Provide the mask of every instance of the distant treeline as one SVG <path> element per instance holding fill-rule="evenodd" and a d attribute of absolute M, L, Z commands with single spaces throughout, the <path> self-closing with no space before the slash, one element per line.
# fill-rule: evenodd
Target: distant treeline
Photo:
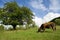
<path fill-rule="evenodd" d="M 58 17 L 50 21 L 56 23 L 56 25 L 60 25 L 60 17 Z"/>

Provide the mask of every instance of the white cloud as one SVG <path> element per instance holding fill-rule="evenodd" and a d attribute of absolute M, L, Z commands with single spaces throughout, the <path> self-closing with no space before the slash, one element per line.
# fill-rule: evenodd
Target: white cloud
<path fill-rule="evenodd" d="M 40 27 L 42 23 L 42 18 L 38 18 L 36 15 L 34 20 L 33 18 L 33 20 L 38 27 Z"/>
<path fill-rule="evenodd" d="M 40 18 L 36 16 L 33 17 L 35 18 L 33 19 L 32 19 L 38 27 L 40 27 L 42 23 L 42 18 Z M 37 14 L 33 12 L 34 16 L 35 14 Z"/>
<path fill-rule="evenodd" d="M 59 10 L 60 10 L 60 5 L 59 0 L 50 0 L 51 3 L 49 7 L 49 10 L 51 10 L 55 12 Z"/>
<path fill-rule="evenodd" d="M 35 16 L 33 20 L 38 27 L 42 26 L 40 25 L 42 24 L 50 21 L 55 18 L 60 17 L 60 14 L 52 12 L 49 12 L 48 14 L 43 17 L 43 19 L 36 16 Z M 35 14 L 34 11 L 33 14 Z"/>
<path fill-rule="evenodd" d="M 60 14 L 51 12 L 48 13 L 48 14 L 44 16 L 43 21 L 44 19 L 44 23 L 48 22 L 55 18 L 60 17 Z"/>
<path fill-rule="evenodd" d="M 31 0 L 30 5 L 34 8 L 39 9 L 44 11 L 47 10 L 47 11 L 52 10 L 54 12 L 58 12 L 60 9 L 60 4 L 59 0 L 50 0 L 49 8 L 45 8 L 47 7 L 43 4 L 43 0 Z M 47 2 L 47 4 L 48 4 L 48 3 Z"/>
<path fill-rule="evenodd" d="M 40 25 L 42 24 L 50 21 L 55 18 L 60 17 L 60 14 L 52 12 L 49 12 L 48 14 L 43 17 L 43 19 L 36 16 L 35 15 L 35 19 L 33 19 L 33 20 L 38 27 L 42 26 Z"/>
<path fill-rule="evenodd" d="M 47 10 L 47 9 L 42 2 L 44 1 L 42 0 L 31 0 L 30 4 L 33 8 L 40 9 L 44 11 Z"/>

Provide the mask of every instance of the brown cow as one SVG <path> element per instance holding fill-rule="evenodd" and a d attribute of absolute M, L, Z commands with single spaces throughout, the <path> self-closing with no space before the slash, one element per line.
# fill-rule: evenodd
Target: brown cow
<path fill-rule="evenodd" d="M 43 32 L 45 31 L 45 28 L 52 28 L 54 32 L 56 29 L 56 27 L 54 22 L 49 22 L 47 23 L 42 24 L 40 28 L 38 30 L 38 32 L 44 31 Z"/>

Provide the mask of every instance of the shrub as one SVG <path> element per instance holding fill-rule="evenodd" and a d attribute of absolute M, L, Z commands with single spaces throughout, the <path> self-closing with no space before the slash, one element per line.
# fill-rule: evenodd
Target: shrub
<path fill-rule="evenodd" d="M 4 30 L 4 28 L 1 24 L 0 28 L 0 32 Z"/>

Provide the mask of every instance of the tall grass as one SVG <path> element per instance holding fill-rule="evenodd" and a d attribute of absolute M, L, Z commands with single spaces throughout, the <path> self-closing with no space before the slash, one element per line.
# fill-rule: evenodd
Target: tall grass
<path fill-rule="evenodd" d="M 0 31 L 0 40 L 60 40 L 60 26 L 55 26 L 57 27 L 56 31 L 54 31 L 51 29 L 46 29 L 45 32 L 41 33 L 42 32 L 37 33 L 38 28 L 37 27 L 28 29 L 26 30 L 21 30 L 9 31 L 4 31 L 3 35 Z"/>

